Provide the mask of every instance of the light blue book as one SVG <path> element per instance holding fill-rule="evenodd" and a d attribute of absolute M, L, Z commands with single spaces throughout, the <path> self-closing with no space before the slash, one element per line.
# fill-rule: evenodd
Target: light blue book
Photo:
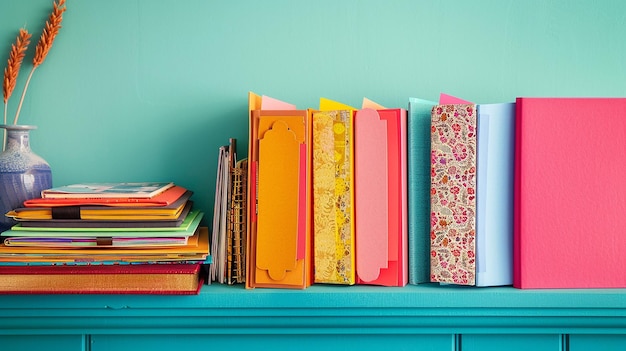
<path fill-rule="evenodd" d="M 515 103 L 503 103 L 499 104 L 477 104 L 478 126 L 477 140 L 478 148 L 477 154 L 476 241 L 476 286 L 490 286 L 511 285 L 513 281 L 513 203 L 515 116 Z"/>
<path fill-rule="evenodd" d="M 431 111 L 436 102 L 415 98 L 409 98 L 407 127 L 408 187 L 408 220 L 409 268 L 409 284 L 416 284 L 430 282 L 430 144 Z"/>

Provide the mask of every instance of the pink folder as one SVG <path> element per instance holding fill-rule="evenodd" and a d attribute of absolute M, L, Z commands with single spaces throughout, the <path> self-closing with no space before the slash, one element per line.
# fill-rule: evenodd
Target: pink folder
<path fill-rule="evenodd" d="M 626 98 L 518 98 L 516 102 L 516 123 L 514 269 L 514 286 L 520 288 L 626 288 L 626 183 L 623 178 L 626 173 Z"/>
<path fill-rule="evenodd" d="M 354 125 L 355 137 L 355 189 L 356 259 L 357 283 L 390 286 L 405 286 L 408 280 L 407 243 L 408 239 L 407 210 L 406 111 L 402 109 L 388 109 L 382 110 L 364 109 L 356 112 Z"/>

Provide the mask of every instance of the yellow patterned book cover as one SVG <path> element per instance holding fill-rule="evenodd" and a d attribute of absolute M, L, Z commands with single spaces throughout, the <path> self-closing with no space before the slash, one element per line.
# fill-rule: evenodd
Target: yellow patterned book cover
<path fill-rule="evenodd" d="M 353 167 L 353 133 L 352 110 L 338 110 L 336 111 L 322 111 L 313 113 L 313 175 L 314 251 L 315 283 L 344 284 L 355 284 L 354 214 Z"/>

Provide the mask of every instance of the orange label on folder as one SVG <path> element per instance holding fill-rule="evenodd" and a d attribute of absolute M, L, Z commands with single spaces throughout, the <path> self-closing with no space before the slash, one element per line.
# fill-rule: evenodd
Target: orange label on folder
<path fill-rule="evenodd" d="M 257 241 L 257 268 L 267 270 L 270 277 L 275 280 L 283 280 L 287 272 L 294 269 L 297 256 L 298 211 L 299 207 L 298 192 L 294 193 L 293 189 L 299 189 L 300 143 L 296 140 L 296 136 L 284 121 L 276 121 L 259 142 L 259 156 L 262 161 L 259 166 L 259 190 Z"/>

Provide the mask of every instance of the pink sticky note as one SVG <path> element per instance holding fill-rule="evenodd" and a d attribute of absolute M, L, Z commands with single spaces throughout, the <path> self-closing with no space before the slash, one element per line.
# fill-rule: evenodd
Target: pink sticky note
<path fill-rule="evenodd" d="M 296 105 L 295 105 L 288 103 L 282 101 L 271 97 L 263 95 L 261 99 L 261 109 L 264 110 L 296 110 Z"/>
<path fill-rule="evenodd" d="M 441 93 L 440 95 L 439 104 L 472 104 L 472 102 L 467 101 L 447 94 Z"/>

